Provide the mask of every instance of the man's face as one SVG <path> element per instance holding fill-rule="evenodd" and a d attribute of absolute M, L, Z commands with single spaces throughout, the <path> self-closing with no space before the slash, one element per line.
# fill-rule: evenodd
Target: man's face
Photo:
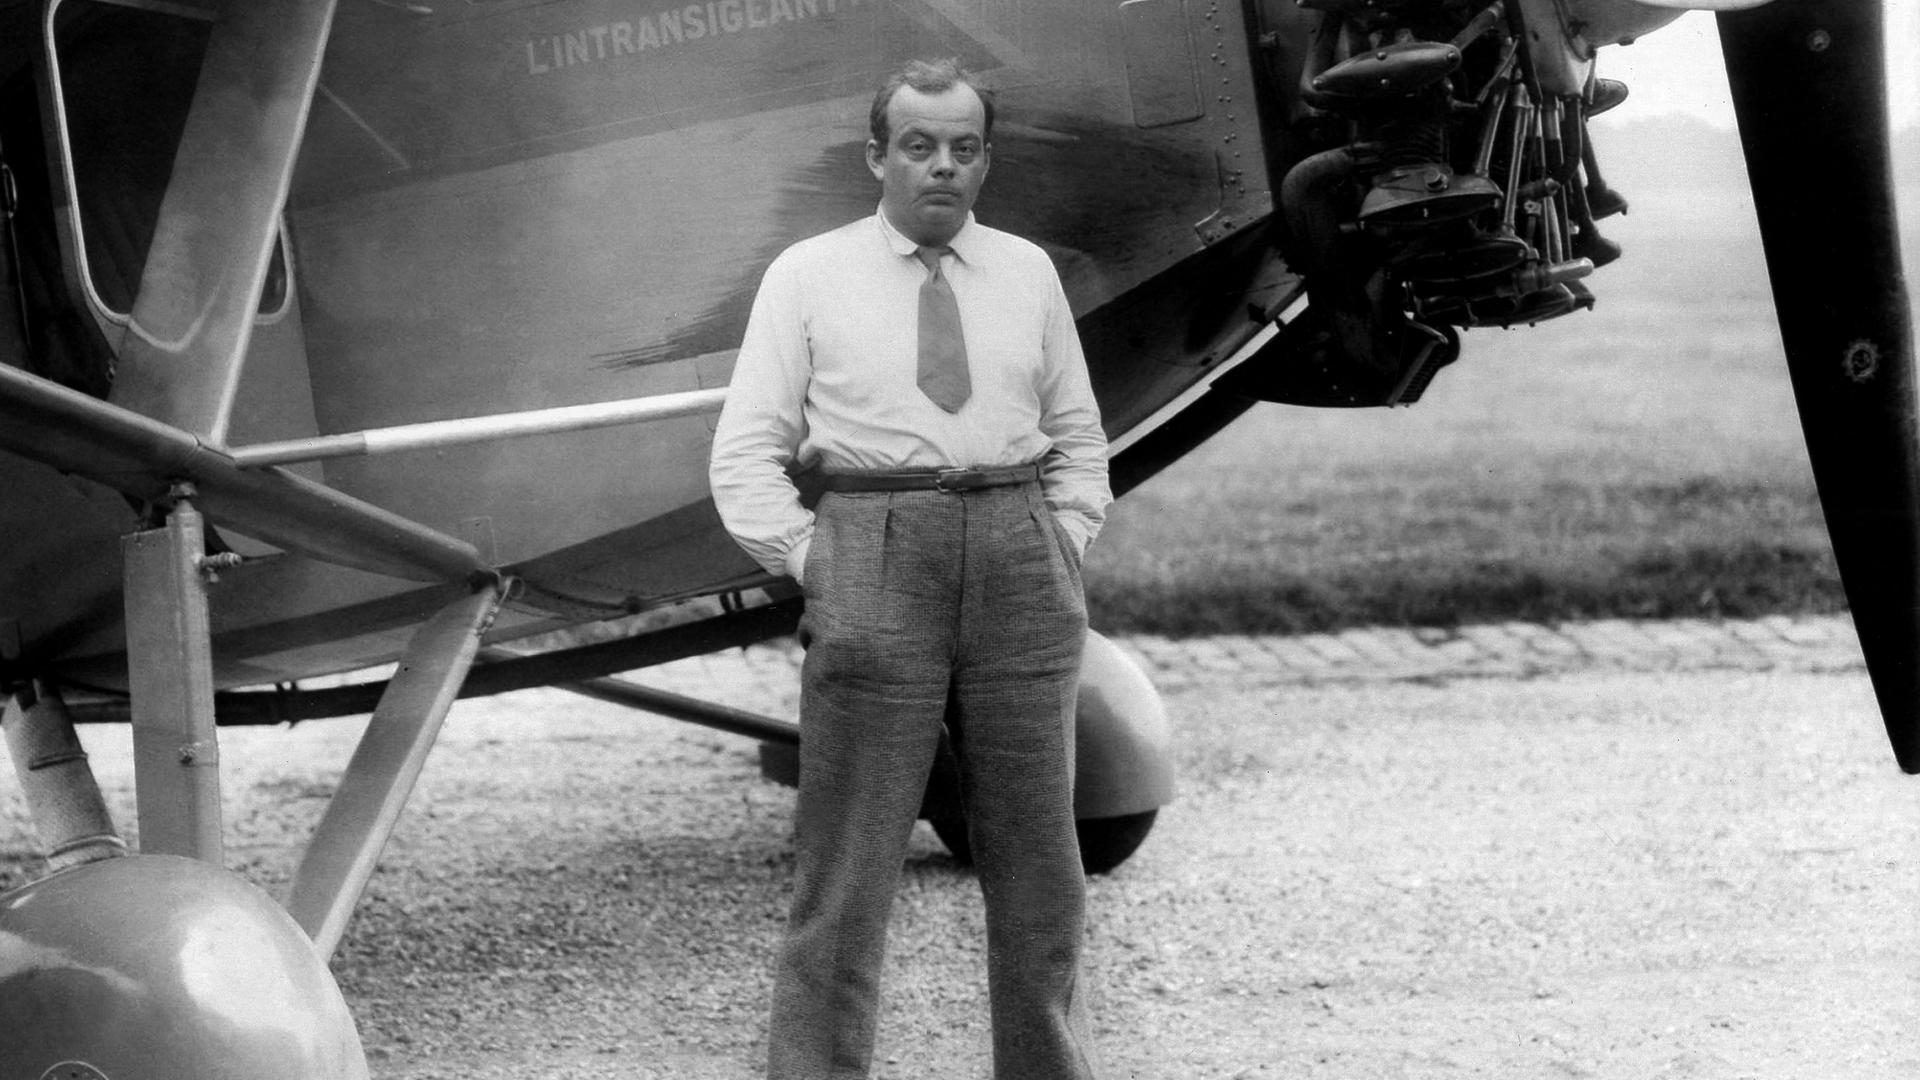
<path fill-rule="evenodd" d="M 989 148 L 984 138 L 984 108 L 976 92 L 962 83 L 937 94 L 922 93 L 909 86 L 900 86 L 888 103 L 889 145 L 882 147 L 869 139 L 866 156 L 872 174 L 882 182 L 881 206 L 890 223 L 904 235 L 924 246 L 943 246 L 959 231 L 974 203 L 988 171 Z"/>

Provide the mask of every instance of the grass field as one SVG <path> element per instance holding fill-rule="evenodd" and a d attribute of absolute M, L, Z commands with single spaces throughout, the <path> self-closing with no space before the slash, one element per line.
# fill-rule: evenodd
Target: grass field
<path fill-rule="evenodd" d="M 1590 279 L 1597 308 L 1530 329 L 1472 331 L 1461 356 L 1411 409 L 1342 411 L 1263 405 L 1119 503 L 1086 566 L 1093 625 L 1104 630 L 1168 633 L 1319 630 L 1365 624 L 1441 625 L 1511 618 L 1553 620 L 1601 616 L 1752 615 L 1845 610 L 1795 413 L 1757 232 L 1742 188 L 1632 190 L 1633 211 L 1603 228 L 1628 253 Z M 1910 227 L 1907 263 L 1920 266 Z"/>

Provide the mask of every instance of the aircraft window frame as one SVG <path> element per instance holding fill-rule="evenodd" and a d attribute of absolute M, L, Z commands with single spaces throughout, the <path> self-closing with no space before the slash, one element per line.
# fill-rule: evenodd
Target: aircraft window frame
<path fill-rule="evenodd" d="M 132 310 L 119 310 L 107 302 L 96 282 L 86 240 L 86 217 L 82 210 L 73 141 L 70 134 L 66 75 L 56 33 L 60 11 L 71 3 L 136 10 L 211 23 L 217 14 L 210 8 L 167 0 L 52 0 L 45 9 L 41 31 L 48 72 L 63 201 L 78 280 L 88 306 L 97 318 L 123 328 L 131 322 Z M 292 307 L 295 270 L 283 212 L 277 224 L 275 244 L 263 297 L 275 300 L 272 306 L 255 311 L 254 325 L 271 325 L 284 319 Z"/>

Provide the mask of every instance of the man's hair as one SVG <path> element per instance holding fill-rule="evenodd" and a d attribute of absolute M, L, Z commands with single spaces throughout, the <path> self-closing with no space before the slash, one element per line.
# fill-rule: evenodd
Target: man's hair
<path fill-rule="evenodd" d="M 875 95 L 870 112 L 870 136 L 884 150 L 889 144 L 888 107 L 895 93 L 904 85 L 924 94 L 939 94 L 962 84 L 972 89 L 982 102 L 984 113 L 983 140 L 990 142 L 994 119 L 994 98 L 991 92 L 981 87 L 959 64 L 957 59 L 950 58 L 928 61 L 916 59 L 908 62 L 890 76 Z"/>

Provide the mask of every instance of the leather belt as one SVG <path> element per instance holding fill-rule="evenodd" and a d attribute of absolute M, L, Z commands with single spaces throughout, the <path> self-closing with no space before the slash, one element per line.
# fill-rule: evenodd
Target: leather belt
<path fill-rule="evenodd" d="M 1016 485 L 1040 480 L 1041 472 L 1038 462 L 1012 466 L 822 474 L 820 478 L 823 491 L 853 492 L 928 490 L 958 492 Z"/>

